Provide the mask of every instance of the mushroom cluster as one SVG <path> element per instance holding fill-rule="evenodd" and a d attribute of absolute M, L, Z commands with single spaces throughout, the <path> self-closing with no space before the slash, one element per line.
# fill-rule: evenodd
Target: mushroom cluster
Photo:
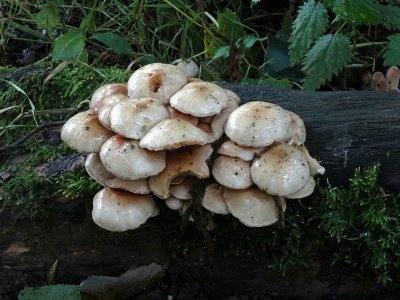
<path fill-rule="evenodd" d="M 175 65 L 156 63 L 147 65 L 135 71 L 126 84 L 117 83 L 104 85 L 96 90 L 91 98 L 89 110 L 77 114 L 68 120 L 61 130 L 61 139 L 75 150 L 89 153 L 85 165 L 88 175 L 105 187 L 94 196 L 92 216 L 95 223 L 106 230 L 123 231 L 136 228 L 145 223 L 148 218 L 156 216 L 159 212 L 154 196 L 162 200 L 168 208 L 184 213 L 192 201 L 201 201 L 203 207 L 213 214 L 231 214 L 247 226 L 267 226 L 277 221 L 280 209 L 284 210 L 286 206 L 285 199 L 306 197 L 312 193 L 315 185 L 314 175 L 324 173 L 324 168 L 310 156 L 304 145 L 306 137 L 305 125 L 299 116 L 272 103 L 256 101 L 239 106 L 240 99 L 238 95 L 215 84 L 195 78 L 199 68 L 192 62 L 182 60 Z M 202 191 L 195 191 L 201 180 L 208 183 Z"/>

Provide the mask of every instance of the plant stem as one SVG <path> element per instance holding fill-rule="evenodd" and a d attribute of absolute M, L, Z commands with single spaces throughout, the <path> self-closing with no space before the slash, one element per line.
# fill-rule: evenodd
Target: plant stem
<path fill-rule="evenodd" d="M 387 45 L 389 43 L 387 42 L 366 42 L 368 43 L 363 43 L 357 44 L 356 43 L 355 48 L 359 48 L 373 46 L 383 45 Z"/>

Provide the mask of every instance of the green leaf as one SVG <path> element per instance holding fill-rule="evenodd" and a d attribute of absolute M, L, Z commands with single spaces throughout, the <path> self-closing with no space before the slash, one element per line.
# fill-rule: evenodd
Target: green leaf
<path fill-rule="evenodd" d="M 330 80 L 333 74 L 337 74 L 342 69 L 352 56 L 352 48 L 349 40 L 346 36 L 337 34 L 335 35 L 330 34 L 320 37 L 304 58 L 302 71 L 306 71 L 306 76 L 303 88 L 307 90 L 313 90 L 319 88 L 326 80 Z"/>
<path fill-rule="evenodd" d="M 384 26 L 390 30 L 400 30 L 400 7 L 379 5 L 379 10 L 381 22 Z"/>
<path fill-rule="evenodd" d="M 241 41 L 245 49 L 246 48 L 251 48 L 255 43 L 256 42 L 260 39 L 259 38 L 254 36 L 248 36 L 246 37 L 242 40 Z"/>
<path fill-rule="evenodd" d="M 321 3 L 315 3 L 314 0 L 310 0 L 300 7 L 297 17 L 293 23 L 292 29 L 292 33 L 289 39 L 290 44 L 289 53 L 291 60 L 293 66 L 300 63 L 304 55 L 315 40 L 325 32 L 328 24 L 328 17 L 324 5 Z"/>
<path fill-rule="evenodd" d="M 80 29 L 85 32 L 87 32 L 91 30 L 94 26 L 95 25 L 95 21 L 92 13 L 90 13 L 81 21 L 79 29 Z"/>
<path fill-rule="evenodd" d="M 132 54 L 133 52 L 131 46 L 126 38 L 118 34 L 116 34 L 112 32 L 106 32 L 104 33 L 98 33 L 93 35 L 92 38 L 93 39 L 97 40 L 103 43 L 113 50 L 115 52 L 119 54 Z"/>
<path fill-rule="evenodd" d="M 379 7 L 375 0 L 330 0 L 328 5 L 332 8 L 333 12 L 338 16 L 341 17 L 350 22 L 357 24 L 374 25 L 379 23 Z"/>
<path fill-rule="evenodd" d="M 389 43 L 386 48 L 386 50 L 383 56 L 384 58 L 384 65 L 387 66 L 399 65 L 400 63 L 400 33 L 398 33 L 392 35 L 388 37 Z"/>
<path fill-rule="evenodd" d="M 58 10 L 56 6 L 51 4 L 48 4 L 43 6 L 40 12 L 34 16 L 34 19 L 38 27 L 45 30 L 50 31 L 54 28 L 60 24 L 60 16 Z"/>
<path fill-rule="evenodd" d="M 20 300 L 77 300 L 81 299 L 80 296 L 80 285 L 51 285 L 49 286 L 44 286 L 36 288 L 26 287 L 19 293 L 18 298 Z"/>
<path fill-rule="evenodd" d="M 225 58 L 229 57 L 230 47 L 228 46 L 225 46 L 218 48 L 213 57 L 213 61 L 215 59 L 221 58 Z"/>
<path fill-rule="evenodd" d="M 84 47 L 85 43 L 85 39 L 84 32 L 78 29 L 73 29 L 60 36 L 55 40 L 52 52 L 52 61 L 60 60 L 64 61 L 69 60 L 73 60 L 77 59 L 80 55 Z"/>

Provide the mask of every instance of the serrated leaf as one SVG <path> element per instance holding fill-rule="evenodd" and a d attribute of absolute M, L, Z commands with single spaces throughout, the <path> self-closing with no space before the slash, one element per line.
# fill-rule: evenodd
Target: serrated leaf
<path fill-rule="evenodd" d="M 79 285 L 52 285 L 48 286 L 44 286 L 36 288 L 28 287 L 24 288 L 18 295 L 18 300 L 56 300 L 54 299 L 61 300 L 77 300 L 81 299 L 80 296 Z"/>
<path fill-rule="evenodd" d="M 306 55 L 303 61 L 303 66 L 302 71 L 306 72 L 306 76 L 303 88 L 307 90 L 314 90 L 318 88 L 328 80 L 330 80 L 333 74 L 337 74 L 346 64 L 352 56 L 352 48 L 349 39 L 345 36 L 336 34 L 334 35 L 331 34 L 320 37 Z"/>
<path fill-rule="evenodd" d="M 390 66 L 399 65 L 400 63 L 400 33 L 398 33 L 388 37 L 389 43 L 386 48 L 386 50 L 383 56 L 384 58 L 384 65 L 386 66 Z"/>
<path fill-rule="evenodd" d="M 221 58 L 225 58 L 229 57 L 229 55 L 230 47 L 228 46 L 224 46 L 219 48 L 218 48 L 213 57 L 213 61 L 215 59 Z"/>
<path fill-rule="evenodd" d="M 43 6 L 39 13 L 37 13 L 34 17 L 34 19 L 38 27 L 45 30 L 50 31 L 54 28 L 60 24 L 60 16 L 58 10 L 56 6 L 51 4 L 48 4 Z"/>
<path fill-rule="evenodd" d="M 353 23 L 358 24 L 373 25 L 379 23 L 379 13 L 378 6 L 375 0 L 330 0 L 329 4 L 335 14 L 342 17 L 346 20 Z"/>
<path fill-rule="evenodd" d="M 245 49 L 246 48 L 251 48 L 255 43 L 256 42 L 260 39 L 259 38 L 254 36 L 248 36 L 246 37 L 241 41 Z"/>
<path fill-rule="evenodd" d="M 133 52 L 131 46 L 128 41 L 125 37 L 118 34 L 116 34 L 112 32 L 107 32 L 103 33 L 98 33 L 93 35 L 92 38 L 93 39 L 97 40 L 103 43 L 113 50 L 115 52 L 119 54 L 132 54 Z"/>
<path fill-rule="evenodd" d="M 74 60 L 78 58 L 85 45 L 85 39 L 83 31 L 78 29 L 74 29 L 60 36 L 55 40 L 52 52 L 52 61 L 60 60 L 64 61 L 69 60 Z"/>
<path fill-rule="evenodd" d="M 314 0 L 310 0 L 300 7 L 297 17 L 293 23 L 291 35 L 289 39 L 290 44 L 289 53 L 292 65 L 300 63 L 304 55 L 315 40 L 325 32 L 328 24 L 328 17 L 324 6 L 321 2 L 316 4 Z"/>
<path fill-rule="evenodd" d="M 379 5 L 380 22 L 387 28 L 390 30 L 400 30 L 400 7 Z"/>

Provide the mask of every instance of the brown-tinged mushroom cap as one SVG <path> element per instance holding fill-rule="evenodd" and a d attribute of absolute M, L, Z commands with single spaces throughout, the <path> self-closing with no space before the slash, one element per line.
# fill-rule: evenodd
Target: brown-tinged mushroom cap
<path fill-rule="evenodd" d="M 61 130 L 61 139 L 70 147 L 75 150 L 86 152 L 99 152 L 102 144 L 114 134 L 113 132 L 105 128 L 99 121 L 96 113 L 92 110 L 88 110 L 77 114 L 70 118 L 63 126 Z"/>
<path fill-rule="evenodd" d="M 386 78 L 383 78 L 379 80 L 376 85 L 375 91 L 389 92 L 390 90 L 389 82 L 388 82 Z"/>
<path fill-rule="evenodd" d="M 298 115 L 290 111 L 289 112 L 291 117 L 291 121 L 286 135 L 283 140 L 285 142 L 289 144 L 290 145 L 299 145 L 304 144 L 304 143 L 306 139 L 306 130 L 304 122 Z"/>
<path fill-rule="evenodd" d="M 322 166 L 320 164 L 315 158 L 311 157 L 308 150 L 307 149 L 304 145 L 300 146 L 297 148 L 302 152 L 308 163 L 310 171 L 310 175 L 313 176 L 317 174 L 319 174 L 323 175 L 325 172 L 325 168 Z"/>
<path fill-rule="evenodd" d="M 300 189 L 292 194 L 284 196 L 287 198 L 290 199 L 297 199 L 304 198 L 312 194 L 314 190 L 316 184 L 313 176 L 310 176 L 308 180 L 304 186 Z"/>
<path fill-rule="evenodd" d="M 228 101 L 228 97 L 225 92 L 224 89 L 213 83 L 201 81 L 202 82 L 196 82 L 188 83 L 171 97 L 170 102 L 171 106 L 184 113 L 199 117 L 204 117 L 214 115 L 220 113 L 227 105 Z"/>
<path fill-rule="evenodd" d="M 141 147 L 151 150 L 167 150 L 176 149 L 184 146 L 193 145 L 205 145 L 208 141 L 208 135 L 200 129 L 194 126 L 190 123 L 186 121 L 178 119 L 169 119 L 160 122 L 156 125 L 141 139 L 140 144 Z"/>
<path fill-rule="evenodd" d="M 125 190 L 132 193 L 139 194 L 149 194 L 150 190 L 148 184 L 148 179 L 139 179 L 135 180 L 123 179 L 118 177 L 114 177 L 106 181 L 106 185 L 112 188 L 121 189 Z"/>
<path fill-rule="evenodd" d="M 389 84 L 390 89 L 397 89 L 399 85 L 400 75 L 399 67 L 393 66 L 389 68 L 386 73 L 386 78 Z"/>
<path fill-rule="evenodd" d="M 146 97 L 147 98 L 135 99 L 130 99 L 116 103 L 111 108 L 109 116 L 112 129 L 117 133 L 125 137 L 133 139 L 140 139 L 158 123 L 169 118 L 169 113 L 162 102 L 157 99 Z"/>
<path fill-rule="evenodd" d="M 187 77 L 190 78 L 196 77 L 198 75 L 199 69 L 198 65 L 191 59 L 180 59 L 175 61 L 171 64 L 173 64 L 182 69 Z"/>
<path fill-rule="evenodd" d="M 377 72 L 373 73 L 371 81 L 371 87 L 373 91 L 374 89 L 374 92 L 377 88 L 378 82 L 383 79 L 385 79 L 385 77 L 383 73 L 381 72 Z"/>
<path fill-rule="evenodd" d="M 221 214 L 225 215 L 230 213 L 229 212 L 227 206 L 224 199 L 223 190 L 224 188 L 220 185 L 216 183 L 215 183 L 208 185 L 205 190 L 204 196 L 202 200 L 202 206 L 212 212 L 217 214 Z"/>
<path fill-rule="evenodd" d="M 124 94 L 113 94 L 105 97 L 102 100 L 98 110 L 98 116 L 99 120 L 103 125 L 105 127 L 110 130 L 112 130 L 110 122 L 109 115 L 111 108 L 114 104 L 118 102 L 127 100 L 128 96 Z"/>
<path fill-rule="evenodd" d="M 227 156 L 240 158 L 241 160 L 246 161 L 252 161 L 254 158 L 256 154 L 260 154 L 266 148 L 262 147 L 248 147 L 240 146 L 236 144 L 232 141 L 230 140 L 226 140 L 220 147 L 218 151 L 219 154 L 222 154 Z"/>
<path fill-rule="evenodd" d="M 164 104 L 168 103 L 171 96 L 184 86 L 187 82 L 186 75 L 182 69 L 174 65 L 158 63 L 154 63 L 142 67 L 135 71 L 128 80 L 128 93 L 129 97 L 136 98 L 152 97 L 161 100 Z"/>
<path fill-rule="evenodd" d="M 258 101 L 255 101 L 244 104 L 231 113 L 225 125 L 225 132 L 228 137 L 237 144 L 242 146 L 259 147 L 264 147 L 269 145 L 278 140 L 284 138 L 287 133 L 291 119 L 289 112 L 274 104 Z"/>
<path fill-rule="evenodd" d="M 107 186 L 96 194 L 93 200 L 92 218 L 97 225 L 109 231 L 125 231 L 130 229 L 134 229 L 145 223 L 148 218 L 153 214 L 155 206 L 154 200 L 152 199 L 151 195 L 140 195 L 131 193 L 123 190 L 113 189 Z"/>
<path fill-rule="evenodd" d="M 215 180 L 222 185 L 229 188 L 234 189 L 244 189 L 250 187 L 253 183 L 250 174 L 250 163 L 242 160 L 238 158 L 221 155 L 215 159 L 212 169 L 212 173 Z"/>
<path fill-rule="evenodd" d="M 156 152 L 147 150 L 140 147 L 138 140 L 130 140 L 118 135 L 115 135 L 105 142 L 101 148 L 100 155 L 103 164 L 108 171 L 117 176 L 126 179 L 135 180 L 155 175 L 161 172 L 165 167 L 165 151 L 160 151 Z"/>
<path fill-rule="evenodd" d="M 170 194 L 176 198 L 183 200 L 188 200 L 192 199 L 192 196 L 190 192 L 195 183 L 195 182 L 194 178 L 189 176 L 190 177 L 185 178 L 183 182 L 178 184 L 172 185 L 171 183 L 169 190 Z"/>
<path fill-rule="evenodd" d="M 250 170 L 252 181 L 262 190 L 272 195 L 286 196 L 297 191 L 305 185 L 310 175 L 309 167 L 306 159 L 300 150 L 284 143 L 276 143 L 264 151 L 260 157 L 254 160 Z"/>
<path fill-rule="evenodd" d="M 207 143 L 212 143 L 216 141 L 217 139 L 212 130 L 211 125 L 212 124 L 201 122 L 199 122 L 196 127 L 200 129 L 205 133 L 206 133 L 208 137 L 207 139 Z"/>
<path fill-rule="evenodd" d="M 110 83 L 112 84 L 107 84 L 100 87 L 95 91 L 91 98 L 90 104 L 90 108 L 96 110 L 100 108 L 102 104 L 102 100 L 107 96 L 114 94 L 120 94 L 127 95 L 128 93 L 127 84 L 125 83 Z"/>
<path fill-rule="evenodd" d="M 164 199 L 168 198 L 170 195 L 169 189 L 172 181 L 179 176 L 188 175 L 192 175 L 200 179 L 208 178 L 210 174 L 207 162 L 213 151 L 213 147 L 209 144 L 202 146 L 193 146 L 181 148 L 167 153 L 166 167 L 162 172 L 157 175 L 150 177 L 149 182 L 150 190 L 157 196 Z"/>
<path fill-rule="evenodd" d="M 92 153 L 87 156 L 85 163 L 85 168 L 90 177 L 97 181 L 100 185 L 107 186 L 106 181 L 112 178 L 114 178 L 114 175 L 108 172 L 103 165 L 100 158 L 99 153 Z"/>
<path fill-rule="evenodd" d="M 170 118 L 173 119 L 180 119 L 188 122 L 195 126 L 197 126 L 198 122 L 198 118 L 194 116 L 182 113 L 171 106 L 167 106 L 167 109 L 170 115 Z"/>
<path fill-rule="evenodd" d="M 249 227 L 259 227 L 268 226 L 278 221 L 278 211 L 273 196 L 263 192 L 256 187 L 252 187 L 244 190 L 235 190 L 224 188 L 224 198 L 228 208 L 232 215 L 239 219 L 240 222 Z"/>

